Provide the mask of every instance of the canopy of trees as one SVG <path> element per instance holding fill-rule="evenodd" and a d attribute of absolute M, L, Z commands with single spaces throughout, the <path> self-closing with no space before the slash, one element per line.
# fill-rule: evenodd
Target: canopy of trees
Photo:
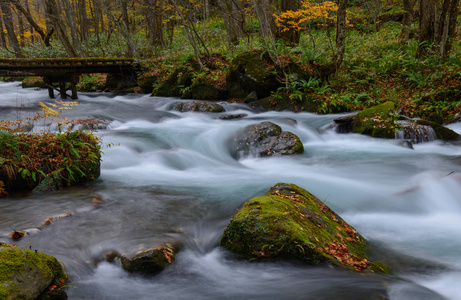
<path fill-rule="evenodd" d="M 385 5 L 402 5 L 405 10 L 402 20 L 401 44 L 407 43 L 414 17 L 419 15 L 419 44 L 416 56 L 438 55 L 445 56 L 449 54 L 456 31 L 459 8 L 459 0 L 341 0 L 331 1 L 309 0 L 114 0 L 0 0 L 0 46 L 19 57 L 23 57 L 22 49 L 25 45 L 39 42 L 49 48 L 58 43 L 64 47 L 68 57 L 85 57 L 94 55 L 86 46 L 90 42 L 100 48 L 104 57 L 104 44 L 116 35 L 123 38 L 123 50 L 120 56 L 142 57 L 144 53 L 137 53 L 136 46 L 137 39 L 141 38 L 146 41 L 153 47 L 171 45 L 175 34 L 185 34 L 200 64 L 200 53 L 209 55 L 210 50 L 206 40 L 197 29 L 197 22 L 206 22 L 211 19 L 222 21 L 228 36 L 221 39 L 231 47 L 236 46 L 258 33 L 261 44 L 277 60 L 276 42 L 280 41 L 291 46 L 296 46 L 300 40 L 300 33 L 314 27 L 323 26 L 331 29 L 336 23 L 336 41 L 333 53 L 336 69 L 341 62 L 345 44 L 346 30 L 349 25 L 346 9 L 352 6 L 359 6 L 369 11 L 369 22 L 375 30 L 379 30 L 379 15 Z"/>

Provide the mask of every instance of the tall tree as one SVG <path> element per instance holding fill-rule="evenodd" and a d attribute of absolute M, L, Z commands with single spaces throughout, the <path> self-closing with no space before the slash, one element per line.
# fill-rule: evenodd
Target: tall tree
<path fill-rule="evenodd" d="M 447 56 L 451 49 L 453 40 L 456 30 L 456 25 L 459 8 L 459 0 L 443 0 L 442 4 L 439 0 L 420 0 L 419 43 L 416 55 L 419 59 L 429 55 L 436 55 Z"/>
<path fill-rule="evenodd" d="M 54 0 L 45 0 L 46 6 L 46 12 L 48 19 L 49 17 L 49 22 L 52 27 L 57 32 L 58 36 L 67 52 L 68 56 L 73 58 L 78 57 L 78 53 L 76 52 L 69 39 L 67 35 L 66 29 L 61 19 L 60 13 L 61 9 L 58 6 L 57 2 Z"/>
<path fill-rule="evenodd" d="M 229 45 L 239 45 L 239 39 L 245 31 L 245 17 L 243 11 L 243 6 L 240 0 L 222 0 L 218 1 L 218 5 L 222 14 L 225 25 Z"/>
<path fill-rule="evenodd" d="M 408 41 L 410 33 L 412 22 L 413 24 L 414 12 L 414 8 L 417 2 L 416 0 L 403 0 L 404 9 L 405 11 L 402 22 L 402 29 L 399 38 L 399 43 L 402 44 L 406 44 Z"/>
<path fill-rule="evenodd" d="M 15 32 L 14 30 L 14 26 L 12 18 L 13 15 L 10 6 L 10 2 L 7 0 L 0 0 L 1 12 L 2 10 L 3 23 L 6 29 L 10 45 L 13 49 L 16 57 L 18 58 L 22 58 L 23 56 L 20 45 Z"/>
<path fill-rule="evenodd" d="M 108 5 L 107 0 L 103 0 L 103 5 L 107 15 L 112 22 L 118 29 L 121 33 L 125 39 L 127 43 L 127 56 L 130 57 L 137 57 L 136 49 L 133 41 L 128 29 L 128 27 L 126 23 L 122 17 L 121 22 L 118 22 L 110 11 Z M 119 0 L 118 2 L 120 10 L 122 11 L 123 9 L 124 3 L 123 5 L 123 0 Z"/>
<path fill-rule="evenodd" d="M 277 34 L 275 34 L 278 30 L 274 27 L 276 27 L 274 20 L 272 18 L 272 14 L 270 8 L 270 0 L 253 0 L 254 8 L 259 21 L 259 32 L 260 38 L 266 50 L 269 54 L 272 60 L 280 67 L 281 63 L 278 56 L 277 49 L 275 42 Z"/>
<path fill-rule="evenodd" d="M 148 28 L 148 38 L 150 45 L 164 45 L 163 28 L 163 18 L 162 14 L 163 8 L 163 1 L 159 0 L 145 0 L 144 4 L 146 21 Z"/>
<path fill-rule="evenodd" d="M 89 36 L 89 27 L 87 13 L 87 9 L 86 0 L 78 0 L 78 17 L 80 29 L 80 37 L 82 41 L 87 41 Z"/>
<path fill-rule="evenodd" d="M 18 0 L 10 0 L 11 3 L 15 6 L 17 10 L 21 12 L 28 21 L 29 23 L 41 37 L 44 42 L 46 46 L 50 46 L 49 39 L 47 39 L 47 35 L 43 29 L 36 23 L 28 7 L 28 5 L 25 9 Z"/>
<path fill-rule="evenodd" d="M 78 35 L 78 32 L 76 22 L 76 18 L 73 7 L 72 6 L 69 0 L 61 0 L 63 1 L 67 17 L 66 19 L 70 28 L 72 40 L 72 44 L 76 52 L 79 57 L 83 57 L 84 55 Z"/>

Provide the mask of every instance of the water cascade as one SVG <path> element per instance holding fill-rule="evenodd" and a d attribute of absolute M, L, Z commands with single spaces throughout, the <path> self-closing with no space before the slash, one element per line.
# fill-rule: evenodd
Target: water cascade
<path fill-rule="evenodd" d="M 437 136 L 434 130 L 431 126 L 421 125 L 414 122 L 404 121 L 398 121 L 398 128 L 400 129 L 395 132 L 395 139 L 403 139 L 408 140 L 413 144 L 433 141 L 437 139 Z"/>
<path fill-rule="evenodd" d="M 276 112 L 256 113 L 243 104 L 222 103 L 226 111 L 217 113 L 178 112 L 169 110 L 173 103 L 185 101 L 173 98 L 159 98 L 136 94 L 80 93 L 78 106 L 64 112 L 69 119 L 87 116 L 106 122 L 95 134 L 102 138 L 103 150 L 101 177 L 95 182 L 42 195 L 15 192 L 0 200 L 0 242 L 11 242 L 9 235 L 13 230 L 30 231 L 15 244 L 50 254 L 63 262 L 72 281 L 67 291 L 70 299 L 343 299 L 461 299 L 461 238 L 461 166 L 459 162 L 461 146 L 437 141 L 415 144 L 413 150 L 399 146 L 393 141 L 356 134 L 338 134 L 330 126 L 337 116 L 306 113 Z M 353 226 L 369 241 L 374 258 L 392 263 L 395 275 L 353 274 L 321 266 L 312 266 L 290 261 L 268 261 L 250 262 L 224 250 L 219 244 L 221 236 L 232 215 L 249 199 L 264 193 L 277 182 L 293 183 L 313 193 Z M 265 121 L 273 122 L 301 139 L 305 150 L 303 154 L 262 158 L 250 157 L 235 159 L 228 150 L 228 142 L 239 129 Z M 170 242 L 179 242 L 183 245 L 173 266 L 154 277 L 144 277 L 126 273 L 119 265 L 102 262 L 102 256 L 111 250 L 130 254 Z M 12 120 L 32 115 L 40 108 L 38 101 L 49 103 L 47 90 L 22 89 L 13 83 L 1 83 L 0 117 Z M 34 228 L 41 226 L 46 218 L 76 212 L 34 232 Z M 427 127 L 418 130 L 420 140 L 434 139 Z M 35 131 L 49 128 L 51 121 L 35 125 Z M 247 116 L 230 120 L 220 119 L 229 115 Z M 102 200 L 100 205 L 92 206 L 95 197 Z M 453 129 L 461 133 L 461 127 L 453 124 Z"/>

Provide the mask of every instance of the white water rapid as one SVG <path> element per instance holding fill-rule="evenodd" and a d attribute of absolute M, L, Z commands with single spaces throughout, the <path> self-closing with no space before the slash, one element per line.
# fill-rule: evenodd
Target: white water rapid
<path fill-rule="evenodd" d="M 59 220 L 39 231 L 23 238 L 15 244 L 53 255 L 63 262 L 72 281 L 66 291 L 71 299 L 362 299 L 461 299 L 461 146 L 457 144 L 435 141 L 414 145 L 414 150 L 399 145 L 398 141 L 377 139 L 355 134 L 338 134 L 328 127 L 336 116 L 305 113 L 277 112 L 255 113 L 242 104 L 223 103 L 227 113 L 183 113 L 168 111 L 171 104 L 180 99 L 131 94 L 79 93 L 79 105 L 65 114 L 72 118 L 88 116 L 109 121 L 108 127 L 97 132 L 103 141 L 102 174 L 96 182 L 39 196 L 28 193 L 14 194 L 0 200 L 0 241 L 12 243 L 8 235 L 14 230 L 28 231 L 41 225 L 46 218 L 76 211 L 74 215 Z M 370 242 L 370 251 L 373 257 L 393 264 L 394 273 L 391 277 L 368 274 L 358 275 L 322 267 L 284 261 L 249 263 L 219 247 L 219 240 L 230 218 L 241 205 L 252 197 L 263 194 L 277 182 L 294 183 L 316 195 L 359 231 Z M 234 160 L 225 144 L 239 128 L 263 121 L 271 121 L 298 135 L 303 142 L 305 151 L 302 155 Z M 101 262 L 102 255 L 111 250 L 128 253 L 179 240 L 184 244 L 173 267 L 151 278 L 128 274 L 117 265 Z M 47 90 L 21 89 L 18 82 L 0 83 L 0 118 L 13 120 L 25 117 L 40 109 L 37 101 L 50 102 Z M 246 118 L 234 120 L 220 120 L 220 115 L 248 113 Z M 99 207 L 91 210 L 91 201 L 96 195 L 105 202 Z M 48 129 L 49 124 L 43 121 L 32 130 Z M 461 134 L 461 124 L 452 124 L 451 128 Z"/>

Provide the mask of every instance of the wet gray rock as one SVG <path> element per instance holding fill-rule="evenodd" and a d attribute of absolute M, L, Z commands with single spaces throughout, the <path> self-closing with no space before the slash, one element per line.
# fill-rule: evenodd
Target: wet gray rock
<path fill-rule="evenodd" d="M 302 143 L 298 136 L 290 132 L 282 131 L 281 127 L 271 122 L 264 122 L 257 124 L 248 126 L 238 131 L 229 142 L 229 149 L 233 157 L 236 158 L 251 156 L 261 157 L 298 154 L 303 152 L 304 148 Z"/>
<path fill-rule="evenodd" d="M 244 118 L 248 116 L 247 114 L 231 114 L 233 115 L 228 115 L 220 117 L 219 119 L 226 120 L 232 120 Z"/>
<path fill-rule="evenodd" d="M 225 111 L 224 107 L 221 105 L 217 103 L 204 102 L 198 101 L 192 101 L 188 102 L 183 102 L 175 103 L 172 107 L 171 109 L 174 110 L 182 112 L 212 112 L 214 113 L 221 112 Z"/>

